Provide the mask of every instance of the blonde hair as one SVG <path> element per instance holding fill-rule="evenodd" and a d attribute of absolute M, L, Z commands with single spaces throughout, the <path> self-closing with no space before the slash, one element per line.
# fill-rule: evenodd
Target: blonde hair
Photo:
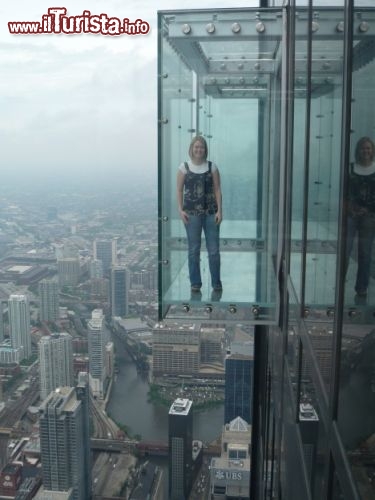
<path fill-rule="evenodd" d="M 208 146 L 206 140 L 201 136 L 195 136 L 192 140 L 189 147 L 188 153 L 191 159 L 192 159 L 192 151 L 193 147 L 196 142 L 200 142 L 204 147 L 205 151 L 204 158 L 204 160 L 207 160 L 208 154 Z"/>

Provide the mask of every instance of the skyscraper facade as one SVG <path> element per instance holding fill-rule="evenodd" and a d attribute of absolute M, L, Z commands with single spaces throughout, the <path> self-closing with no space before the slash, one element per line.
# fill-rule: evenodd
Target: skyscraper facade
<path fill-rule="evenodd" d="M 86 476 L 90 478 L 90 464 L 87 459 L 88 455 L 87 450 L 89 446 L 88 435 L 85 429 L 87 425 L 87 408 L 86 403 L 78 398 L 76 389 L 69 387 L 62 387 L 52 392 L 39 408 L 41 457 L 42 461 L 43 486 L 46 490 L 66 492 L 73 489 L 73 500 L 87 500 L 91 498 L 90 487 L 87 483 Z"/>
<path fill-rule="evenodd" d="M 101 260 L 96 259 L 92 259 L 89 264 L 89 275 L 91 279 L 102 279 L 103 277 L 103 264 Z"/>
<path fill-rule="evenodd" d="M 75 286 L 78 284 L 80 277 L 80 263 L 78 257 L 65 257 L 57 260 L 58 267 L 58 278 L 60 287 L 65 286 Z"/>
<path fill-rule="evenodd" d="M 2 343 L 4 339 L 4 325 L 3 308 L 3 304 L 0 300 L 0 343 Z"/>
<path fill-rule="evenodd" d="M 180 375 L 184 374 L 188 375 L 197 374 L 199 370 L 200 362 L 200 325 L 198 324 L 159 323 L 155 325 L 153 332 L 153 375 L 160 376 L 165 374 L 176 375 Z"/>
<path fill-rule="evenodd" d="M 170 407 L 168 421 L 169 445 L 169 500 L 187 500 L 189 495 L 192 484 L 192 454 L 193 424 L 192 401 L 178 398 L 174 402 Z"/>
<path fill-rule="evenodd" d="M 59 318 L 59 286 L 57 281 L 53 280 L 48 280 L 46 279 L 39 282 L 39 297 L 40 303 L 39 316 L 41 321 L 54 322 Z"/>
<path fill-rule="evenodd" d="M 104 239 L 94 239 L 93 249 L 94 259 L 102 261 L 102 269 L 104 274 L 107 275 L 109 274 L 111 268 L 117 264 L 117 240 L 115 239 L 110 240 Z"/>
<path fill-rule="evenodd" d="M 94 395 L 100 398 L 103 397 L 105 375 L 106 371 L 105 366 L 106 355 L 105 350 L 106 340 L 106 336 L 104 328 L 104 317 L 102 309 L 95 309 L 92 313 L 92 317 L 88 323 L 88 341 L 89 363 L 89 375 L 90 387 Z"/>
<path fill-rule="evenodd" d="M 19 294 L 13 294 L 9 296 L 8 306 L 9 324 L 11 344 L 13 348 L 23 348 L 23 358 L 30 358 L 32 353 L 31 348 L 30 317 L 29 300 L 27 295 Z"/>
<path fill-rule="evenodd" d="M 56 333 L 49 336 L 42 337 L 38 344 L 40 369 L 40 397 L 42 401 L 54 390 L 58 387 L 65 386 L 72 386 L 74 381 L 73 364 L 72 337 L 67 333 Z"/>
<path fill-rule="evenodd" d="M 85 471 L 84 484 L 84 491 L 86 491 L 89 499 L 91 498 L 92 480 L 92 463 L 90 441 L 90 423 L 89 418 L 90 414 L 89 407 L 89 395 L 90 391 L 89 386 L 89 377 L 87 372 L 78 372 L 78 379 L 76 387 L 76 392 L 77 400 L 81 402 L 83 423 L 83 444 L 84 448 L 83 459 L 83 466 Z"/>
<path fill-rule="evenodd" d="M 210 470 L 210 484 L 211 500 L 243 499 L 250 500 L 249 487 L 251 468 L 251 426 L 244 420 L 240 417 L 237 417 L 223 426 L 223 430 L 221 438 L 221 455 L 211 459 Z"/>
<path fill-rule="evenodd" d="M 116 266 L 111 269 L 110 289 L 110 293 L 111 309 L 112 316 L 118 316 L 122 317 L 128 314 L 129 279 L 128 271 L 125 267 L 121 266 Z"/>
<path fill-rule="evenodd" d="M 231 353 L 226 356 L 225 363 L 225 393 L 224 416 L 224 423 L 228 423 L 238 417 L 240 417 L 250 425 L 252 421 L 253 380 L 254 357 L 253 356 L 253 343 L 245 343 L 240 342 L 236 344 L 232 343 Z"/>

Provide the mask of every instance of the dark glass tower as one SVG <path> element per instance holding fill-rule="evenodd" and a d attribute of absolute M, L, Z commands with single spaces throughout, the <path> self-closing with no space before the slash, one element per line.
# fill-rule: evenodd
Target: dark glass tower
<path fill-rule="evenodd" d="M 82 409 L 83 429 L 83 441 L 84 445 L 83 462 L 84 471 L 86 471 L 84 479 L 84 489 L 87 493 L 89 500 L 91 497 L 91 483 L 92 477 L 91 473 L 92 469 L 91 451 L 90 444 L 90 424 L 89 417 L 90 413 L 89 408 L 89 384 L 88 375 L 85 371 L 78 374 L 78 382 L 76 388 L 76 394 L 77 400 L 81 402 Z"/>
<path fill-rule="evenodd" d="M 121 266 L 117 266 L 111 269 L 111 312 L 112 316 L 126 316 L 128 312 L 128 299 L 129 281 L 128 272 L 126 268 Z"/>
<path fill-rule="evenodd" d="M 187 500 L 190 492 L 192 480 L 192 426 L 193 422 L 192 409 L 192 401 L 185 399 L 176 399 L 170 408 L 169 413 L 169 500 Z"/>
<path fill-rule="evenodd" d="M 224 417 L 224 423 L 228 423 L 239 416 L 248 423 L 252 422 L 253 374 L 253 368 L 254 364 L 253 351 L 253 344 L 248 344 L 241 343 L 234 345 L 233 343 L 231 353 L 227 355 L 225 362 L 225 394 Z"/>

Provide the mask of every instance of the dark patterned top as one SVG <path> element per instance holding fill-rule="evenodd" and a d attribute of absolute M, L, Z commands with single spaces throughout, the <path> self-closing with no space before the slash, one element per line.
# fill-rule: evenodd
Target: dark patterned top
<path fill-rule="evenodd" d="M 185 162 L 185 168 L 186 170 L 184 182 L 184 195 L 183 210 L 189 214 L 194 215 L 198 215 L 215 214 L 217 211 L 217 205 L 213 187 L 212 162 L 208 161 L 208 170 L 201 174 L 193 173 L 189 168 L 188 164 Z"/>
<path fill-rule="evenodd" d="M 349 211 L 352 216 L 370 214 L 375 216 L 375 173 L 368 175 L 360 175 L 354 171 L 354 165 L 352 165 L 350 170 L 349 181 L 349 194 L 350 206 Z"/>

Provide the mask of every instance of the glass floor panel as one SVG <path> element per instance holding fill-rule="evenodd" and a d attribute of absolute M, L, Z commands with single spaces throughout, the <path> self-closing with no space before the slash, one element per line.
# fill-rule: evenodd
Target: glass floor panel
<path fill-rule="evenodd" d="M 179 251 L 175 250 L 171 253 L 172 262 L 179 262 L 180 266 L 178 273 L 174 268 L 175 277 L 163 298 L 163 303 L 169 305 L 168 312 L 163 316 L 167 319 L 178 319 L 204 321 L 221 321 L 248 322 L 255 324 L 274 324 L 276 320 L 276 300 L 274 295 L 275 275 L 271 272 L 268 282 L 265 278 L 267 272 L 259 273 L 258 269 L 265 260 L 266 256 L 265 252 L 242 252 L 238 251 L 221 252 L 221 275 L 223 286 L 222 293 L 213 291 L 211 286 L 208 260 L 206 251 L 201 251 L 201 268 L 202 284 L 201 293 L 191 293 L 190 288 L 187 257 L 187 249 Z M 262 275 L 262 283 L 257 282 L 257 273 Z M 258 297 L 265 297 L 261 301 Z"/>
<path fill-rule="evenodd" d="M 223 285 L 223 292 L 220 298 L 221 302 L 247 303 L 256 301 L 256 252 L 221 252 L 221 277 Z M 187 251 L 172 252 L 172 260 L 178 262 L 184 262 L 177 276 L 165 294 L 164 300 L 170 303 L 175 303 L 190 300 L 191 296 L 190 287 L 187 256 Z M 206 251 L 201 251 L 201 276 L 202 278 L 201 299 L 205 301 L 211 300 L 212 292 L 207 253 Z"/>

